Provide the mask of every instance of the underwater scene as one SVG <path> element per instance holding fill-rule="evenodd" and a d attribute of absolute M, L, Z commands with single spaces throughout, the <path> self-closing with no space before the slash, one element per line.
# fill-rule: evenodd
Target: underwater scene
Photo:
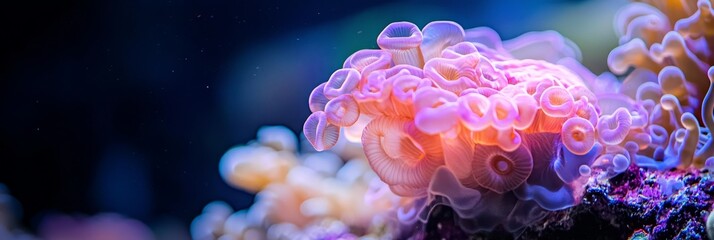
<path fill-rule="evenodd" d="M 0 240 L 31 239 L 63 240 L 414 239 L 714 239 L 714 39 L 714 9 L 710 0 L 400 1 L 196 1 L 174 0 L 153 2 L 51 2 L 39 7 L 29 4 L 12 6 L 6 20 L 9 44 L 3 47 L 0 140 Z"/>

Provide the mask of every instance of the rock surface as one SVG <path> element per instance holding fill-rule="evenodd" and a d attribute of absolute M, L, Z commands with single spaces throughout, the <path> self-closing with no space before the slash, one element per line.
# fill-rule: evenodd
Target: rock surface
<path fill-rule="evenodd" d="M 456 223 L 456 216 L 452 210 L 445 206 L 438 206 L 432 212 L 426 225 L 417 227 L 409 239 L 707 239 L 706 222 L 714 200 L 714 179 L 708 170 L 689 170 L 649 171 L 633 165 L 625 172 L 608 180 L 594 181 L 589 184 L 579 205 L 569 209 L 549 213 L 544 219 L 514 235 L 500 229 L 492 232 L 469 234 L 462 231 Z"/>

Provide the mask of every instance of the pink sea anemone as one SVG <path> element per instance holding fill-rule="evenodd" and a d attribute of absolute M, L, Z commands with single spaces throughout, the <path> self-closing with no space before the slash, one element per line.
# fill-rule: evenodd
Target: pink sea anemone
<path fill-rule="evenodd" d="M 361 142 L 368 161 L 375 173 L 398 195 L 426 199 L 430 202 L 442 202 L 454 208 L 462 219 L 462 227 L 469 231 L 491 229 L 500 223 L 513 232 L 539 218 L 539 211 L 563 209 L 577 204 L 585 178 L 603 149 L 597 141 L 598 131 L 615 131 L 633 124 L 622 117 L 635 118 L 629 115 L 600 116 L 601 111 L 596 95 L 588 89 L 591 73 L 578 64 L 579 51 L 566 39 L 554 32 L 534 33 L 503 43 L 493 30 L 486 28 L 464 29 L 456 23 L 437 20 L 420 29 L 413 23 L 399 22 L 388 25 L 376 39 L 381 50 L 359 50 L 346 60 L 343 68 L 336 71 L 327 82 L 320 85 L 312 92 L 309 103 L 312 114 L 304 124 L 304 134 L 317 151 L 328 149 L 337 142 L 341 131 L 347 139 Z M 604 136 L 609 142 L 622 141 L 627 137 L 612 133 Z M 619 154 L 616 159 L 618 170 L 630 162 L 629 156 L 623 160 Z M 577 67 L 578 71 L 571 71 L 560 62 Z M 545 45 L 549 51 L 538 54 Z"/>

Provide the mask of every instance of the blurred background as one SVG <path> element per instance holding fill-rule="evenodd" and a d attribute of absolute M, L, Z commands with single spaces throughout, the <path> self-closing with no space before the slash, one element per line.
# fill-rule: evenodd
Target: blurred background
<path fill-rule="evenodd" d="M 486 26 L 493 28 L 507 40 L 529 31 L 556 30 L 581 47 L 584 64 L 596 74 L 606 71 L 606 54 L 618 44 L 612 26 L 613 15 L 625 0 L 477 1 L 384 1 L 380 0 L 344 1 L 194 1 L 176 0 L 60 1 L 13 3 L 18 5 L 6 7 L 1 15 L 2 33 L 0 76 L 0 181 L 22 205 L 24 226 L 33 232 L 44 216 L 54 213 L 91 215 L 104 212 L 114 212 L 143 221 L 153 227 L 164 224 L 186 227 L 208 202 L 221 199 L 237 209 L 249 207 L 253 196 L 230 187 L 218 175 L 218 160 L 229 147 L 252 140 L 258 127 L 265 125 L 284 125 L 298 133 L 309 112 L 307 101 L 311 89 L 327 79 L 352 52 L 365 48 L 376 48 L 376 37 L 387 24 L 396 21 L 410 21 L 422 26 L 433 20 L 453 20 L 467 28 Z"/>

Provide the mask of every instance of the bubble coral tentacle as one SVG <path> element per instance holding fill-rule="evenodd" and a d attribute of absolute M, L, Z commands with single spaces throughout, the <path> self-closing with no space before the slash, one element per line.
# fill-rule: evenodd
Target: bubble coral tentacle
<path fill-rule="evenodd" d="M 667 94 L 661 97 L 660 102 L 662 109 L 669 112 L 670 119 L 668 119 L 675 129 L 681 128 L 681 124 L 679 120 L 683 113 L 681 105 L 676 97 L 670 94 Z"/>
<path fill-rule="evenodd" d="M 656 8 L 648 4 L 635 2 L 627 5 L 618 11 L 616 14 L 614 22 L 614 27 L 617 33 L 620 37 L 620 44 L 624 43 L 633 39 L 642 39 L 647 42 L 648 46 L 664 36 L 664 33 L 671 30 L 671 25 L 669 20 L 666 15 Z"/>
<path fill-rule="evenodd" d="M 658 81 L 661 88 L 663 94 L 669 94 L 673 95 L 678 98 L 679 102 L 685 106 L 698 105 L 698 100 L 689 93 L 695 92 L 694 87 L 691 83 L 687 81 L 681 69 L 673 66 L 667 66 L 661 70 L 658 76 Z M 689 111 L 693 111 L 693 109 L 686 109 Z"/>
<path fill-rule="evenodd" d="M 515 129 L 509 128 L 511 129 L 502 129 L 498 130 L 498 136 L 496 140 L 498 147 L 505 151 L 514 151 L 520 146 L 522 142 L 522 138 L 520 134 Z"/>
<path fill-rule="evenodd" d="M 490 102 L 487 97 L 481 94 L 477 93 L 469 93 L 458 98 L 459 115 L 464 126 L 470 130 L 475 131 L 479 131 L 489 127 L 491 120 L 491 116 L 488 112 L 490 108 Z"/>
<path fill-rule="evenodd" d="M 646 149 L 652 142 L 652 136 L 647 132 L 643 131 L 641 132 L 630 132 L 630 134 L 626 139 L 626 144 L 629 143 L 635 144 L 636 148 L 632 148 L 636 151 L 642 149 Z"/>
<path fill-rule="evenodd" d="M 494 146 L 488 146 L 477 144 L 474 148 L 474 158 L 472 163 L 474 176 L 479 185 L 483 187 L 498 193 L 503 193 L 515 189 L 527 179 L 533 168 L 533 160 L 531 155 L 527 148 L 523 146 L 518 147 L 516 150 L 508 152 Z"/>
<path fill-rule="evenodd" d="M 650 52 L 645 43 L 640 38 L 636 38 L 615 48 L 609 53 L 607 61 L 609 69 L 616 74 L 624 74 L 630 66 L 638 66 L 657 73 L 662 67 L 651 57 Z"/>
<path fill-rule="evenodd" d="M 515 103 L 518 114 L 517 118 L 514 120 L 513 127 L 518 130 L 523 130 L 529 128 L 533 124 L 536 115 L 540 107 L 539 107 L 538 103 L 532 96 L 525 94 L 518 94 L 512 98 Z"/>
<path fill-rule="evenodd" d="M 517 108 L 514 103 L 505 96 L 501 94 L 495 94 L 488 97 L 488 101 L 490 102 L 490 107 L 487 113 L 489 119 L 491 119 L 491 126 L 497 129 L 502 130 L 511 128 L 514 122 L 518 117 L 518 112 Z"/>
<path fill-rule="evenodd" d="M 363 78 L 369 76 L 370 73 L 376 70 L 389 68 L 393 64 L 392 60 L 392 56 L 389 52 L 382 50 L 373 50 L 360 50 L 348 57 L 343 65 L 343 68 L 352 68 L 358 70 Z"/>
<path fill-rule="evenodd" d="M 678 32 L 683 33 L 683 36 L 692 37 L 698 37 L 702 36 L 706 37 L 710 37 L 714 36 L 714 30 L 712 30 L 714 26 L 714 10 L 710 1 L 701 0 L 696 3 L 698 8 L 695 13 L 688 17 L 680 20 L 676 22 L 675 27 Z M 712 42 L 710 39 L 706 42 Z"/>
<path fill-rule="evenodd" d="M 322 111 L 318 111 L 311 114 L 306 121 L 303 127 L 303 131 L 308 140 L 316 150 L 321 151 L 327 150 L 336 144 L 339 137 L 340 131 L 339 127 L 328 122 L 326 113 Z"/>
<path fill-rule="evenodd" d="M 649 133 L 652 138 L 652 144 L 659 145 L 661 146 L 666 144 L 668 139 L 668 131 L 663 127 L 659 125 L 654 124 L 650 124 L 652 125 L 649 125 Z"/>
<path fill-rule="evenodd" d="M 331 100 L 326 104 L 325 109 L 326 118 L 329 123 L 342 127 L 347 127 L 353 125 L 358 119 L 360 113 L 359 106 L 356 100 L 350 95 L 342 95 Z"/>
<path fill-rule="evenodd" d="M 540 98 L 540 104 L 543 111 L 545 113 L 549 116 L 556 117 L 565 117 L 570 115 L 573 109 L 574 100 L 571 94 L 563 87 L 554 86 L 546 89 L 542 94 Z"/>
<path fill-rule="evenodd" d="M 632 130 L 640 130 L 645 128 L 649 122 L 649 114 L 646 110 L 644 106 L 638 104 L 638 105 L 633 106 L 634 108 L 635 109 L 631 109 L 632 125 L 631 126 Z"/>
<path fill-rule="evenodd" d="M 458 94 L 466 89 L 478 87 L 477 82 L 476 83 L 478 73 L 475 67 L 479 61 L 478 57 L 467 55 L 462 57 L 450 59 L 446 58 L 433 58 L 426 63 L 424 67 L 424 74 L 434 82 L 435 84 L 444 89 Z"/>
<path fill-rule="evenodd" d="M 454 137 L 444 137 L 441 142 L 444 154 L 444 161 L 445 165 L 458 179 L 463 180 L 468 179 L 471 175 L 471 169 L 463 166 L 470 166 L 471 162 L 473 159 L 473 140 L 470 133 L 463 128 L 458 135 Z"/>
<path fill-rule="evenodd" d="M 624 140 L 627 134 L 632 123 L 631 115 L 627 109 L 623 108 L 619 108 L 611 115 L 601 116 L 598 122 L 597 129 L 599 136 L 599 140 L 609 145 L 614 145 L 618 144 Z"/>
<path fill-rule="evenodd" d="M 479 53 L 478 50 L 474 44 L 469 42 L 461 42 L 452 46 L 448 47 L 442 51 L 441 56 L 443 58 L 451 59 L 455 59 L 466 56 L 471 55 L 475 55 Z"/>
<path fill-rule="evenodd" d="M 312 90 L 312 91 L 309 97 L 309 106 L 310 110 L 314 113 L 314 112 L 323 111 L 329 99 L 325 96 L 324 91 L 326 84 L 327 83 L 322 83 Z"/>
<path fill-rule="evenodd" d="M 387 69 L 384 70 L 384 74 L 386 78 L 391 78 L 401 76 L 409 75 L 417 77 L 422 78 L 424 77 L 423 70 L 422 68 L 413 66 L 411 65 L 403 64 L 399 64 Z"/>
<path fill-rule="evenodd" d="M 708 71 L 708 76 L 710 83 L 707 93 L 703 101 L 703 105 L 701 109 L 701 114 L 703 121 L 704 126 L 711 131 L 711 129 L 714 129 L 714 67 L 710 67 Z M 714 155 L 714 139 L 711 132 L 709 132 L 709 137 L 702 147 L 696 152 L 696 161 L 700 163 L 704 162 L 704 160 Z"/>
<path fill-rule="evenodd" d="M 371 121 L 365 129 L 362 138 L 362 142 L 366 156 L 370 164 L 375 171 L 385 183 L 396 185 L 402 185 L 425 188 L 436 168 L 443 162 L 441 148 L 438 138 L 431 136 L 423 136 L 423 133 L 413 132 L 417 130 L 409 127 L 410 123 L 407 119 L 399 118 L 381 117 Z"/>
<path fill-rule="evenodd" d="M 419 130 L 429 134 L 443 133 L 453 129 L 458 122 L 458 113 L 457 96 L 451 92 L 445 90 L 434 88 L 421 88 L 415 92 L 414 99 L 414 103 L 416 111 L 415 119 L 415 123 Z"/>
<path fill-rule="evenodd" d="M 410 75 L 403 75 L 394 77 L 391 98 L 392 96 L 391 102 L 393 103 L 394 109 L 397 113 L 397 115 L 405 117 L 413 117 L 415 114 L 414 103 L 413 99 L 416 91 L 422 88 L 429 87 L 431 86 L 431 82 L 422 78 L 416 76 Z"/>
<path fill-rule="evenodd" d="M 595 143 L 595 130 L 591 122 L 587 120 L 582 118 L 577 117 L 575 118 L 571 118 L 565 121 L 561 134 L 561 138 L 565 147 L 571 152 L 575 154 L 582 155 L 588 153 L 592 148 Z"/>
<path fill-rule="evenodd" d="M 362 79 L 361 89 L 354 91 L 353 95 L 360 107 L 360 111 L 370 115 L 374 115 L 389 114 L 393 112 L 390 99 L 393 79 L 391 78 L 387 78 L 385 71 L 380 70 L 372 72 L 366 79 Z"/>
<path fill-rule="evenodd" d="M 681 159 L 680 166 L 690 166 L 693 162 L 697 144 L 699 140 L 699 136 L 700 132 L 699 123 L 696 117 L 692 113 L 686 112 L 681 117 L 681 122 L 686 131 L 683 141 L 678 152 Z"/>
<path fill-rule="evenodd" d="M 423 58 L 426 63 L 431 59 L 439 56 L 444 49 L 463 41 L 465 33 L 463 29 L 460 25 L 450 21 L 434 21 L 426 25 L 422 30 L 423 38 L 421 48 Z"/>
<path fill-rule="evenodd" d="M 597 126 L 598 120 L 599 115 L 598 110 L 593 104 L 588 103 L 587 97 L 581 97 L 581 99 L 575 102 L 573 109 L 573 117 L 577 117 L 582 118 L 590 122 L 591 126 Z"/>
<path fill-rule="evenodd" d="M 357 88 L 359 83 L 361 79 L 361 75 L 356 69 L 348 68 L 344 68 L 336 71 L 332 74 L 324 87 L 324 94 L 328 99 L 332 99 L 338 97 L 342 95 L 349 94 Z"/>
<path fill-rule="evenodd" d="M 423 67 L 424 61 L 420 48 L 423 36 L 418 27 L 412 23 L 408 22 L 396 22 L 388 25 L 379 35 L 377 39 L 377 43 L 381 49 L 385 50 L 391 53 L 395 64 L 407 64 L 418 67 Z"/>
<path fill-rule="evenodd" d="M 656 58 L 663 59 L 667 57 L 671 58 L 674 62 L 676 66 L 680 68 L 684 73 L 687 80 L 695 84 L 702 83 L 700 84 L 705 84 L 704 78 L 702 73 L 706 71 L 706 64 L 698 58 L 696 56 L 687 46 L 683 37 L 678 32 L 671 31 L 666 34 L 661 44 L 654 44 L 650 50 L 651 54 Z M 699 85 L 698 89 L 705 90 L 706 86 Z"/>

